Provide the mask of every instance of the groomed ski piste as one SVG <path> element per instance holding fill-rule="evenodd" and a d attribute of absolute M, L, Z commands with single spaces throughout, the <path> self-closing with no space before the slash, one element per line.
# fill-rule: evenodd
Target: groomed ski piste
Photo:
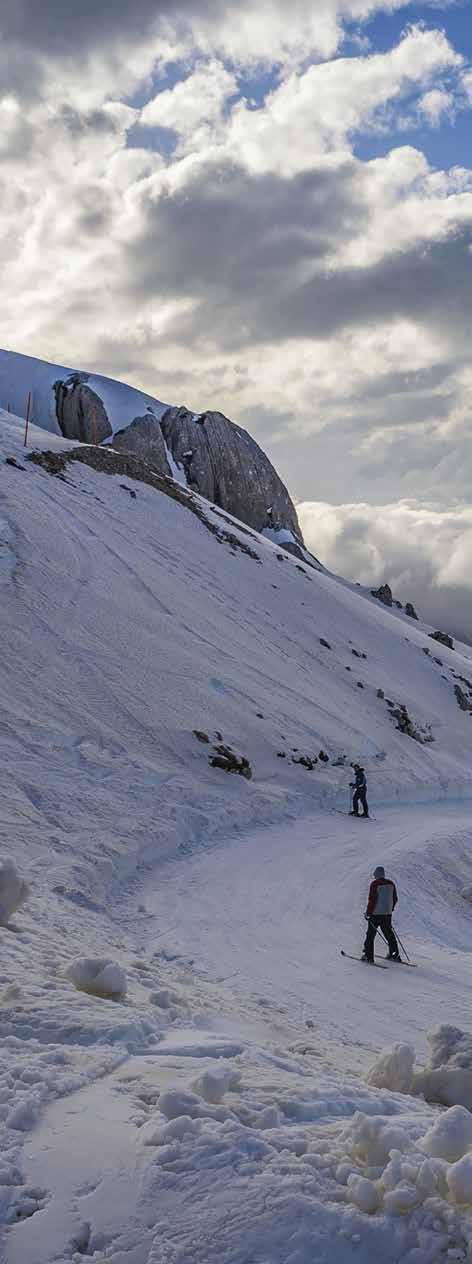
<path fill-rule="evenodd" d="M 472 1259 L 472 1086 L 470 1021 L 472 716 L 459 708 L 454 684 L 472 679 L 472 649 L 437 645 L 424 625 L 384 608 L 354 586 L 313 570 L 196 497 L 202 516 L 149 485 L 72 462 L 56 475 L 26 459 L 31 449 L 65 452 L 74 445 L 32 427 L 25 451 L 22 420 L 0 412 L 1 858 L 9 856 L 30 885 L 29 899 L 0 931 L 3 964 L 0 1003 L 0 1202 L 4 1264 L 315 1264 L 427 1263 Z M 340 956 L 362 952 L 365 902 L 373 868 L 380 862 L 397 884 L 400 901 L 393 920 L 417 968 L 376 970 Z M 351 759 L 365 766 L 374 821 L 347 817 Z M 125 993 L 120 1001 L 89 994 L 73 984 L 93 974 L 92 961 L 116 963 L 108 977 Z M 250 761 L 252 781 L 209 765 L 214 746 L 223 741 Z M 387 701 L 406 706 L 422 742 L 399 732 Z M 327 752 L 312 771 L 292 760 Z M 377 937 L 378 961 L 387 953 Z"/>

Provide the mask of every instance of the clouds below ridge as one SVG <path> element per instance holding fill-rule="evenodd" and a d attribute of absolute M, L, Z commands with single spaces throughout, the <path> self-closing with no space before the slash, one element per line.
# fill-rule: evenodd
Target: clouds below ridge
<path fill-rule="evenodd" d="M 421 619 L 435 624 L 463 639 L 472 642 L 472 579 L 470 563 L 472 552 L 472 508 L 439 513 L 414 501 L 373 507 L 364 503 L 337 505 L 304 502 L 298 506 L 299 517 L 308 547 L 316 548 L 329 568 L 366 586 L 375 587 L 388 581 L 396 598 L 413 601 Z"/>

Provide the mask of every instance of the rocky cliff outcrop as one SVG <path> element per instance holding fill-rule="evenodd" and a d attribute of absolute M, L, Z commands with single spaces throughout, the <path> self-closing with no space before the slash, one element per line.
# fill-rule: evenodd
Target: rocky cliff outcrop
<path fill-rule="evenodd" d="M 129 426 L 115 434 L 112 445 L 116 450 L 132 454 L 147 462 L 160 473 L 168 476 L 172 474 L 166 454 L 166 446 L 159 421 L 152 414 L 148 413 L 141 417 L 136 417 Z"/>
<path fill-rule="evenodd" d="M 303 540 L 294 506 L 286 489 L 266 455 L 248 433 L 218 412 L 193 413 L 186 408 L 168 408 L 160 422 L 166 443 L 176 463 L 183 469 L 188 486 L 258 531 L 268 528 L 289 530 L 301 545 Z"/>
<path fill-rule="evenodd" d="M 135 456 L 161 474 L 181 483 L 257 531 L 264 531 L 282 548 L 295 554 L 301 562 L 317 567 L 319 563 L 305 550 L 296 511 L 287 490 L 264 452 L 250 435 L 219 412 L 209 411 L 198 414 L 185 407 L 172 407 L 126 384 L 89 371 L 52 364 L 0 351 L 0 404 L 13 401 L 21 409 L 27 383 L 32 401 L 31 422 L 70 440 L 96 446 L 108 440 L 118 452 Z"/>
<path fill-rule="evenodd" d="M 56 381 L 53 386 L 56 403 L 56 415 L 61 432 L 65 438 L 82 442 L 98 444 L 112 434 L 112 428 L 102 401 L 95 391 L 86 384 L 87 374 L 74 373 L 68 379 Z"/>

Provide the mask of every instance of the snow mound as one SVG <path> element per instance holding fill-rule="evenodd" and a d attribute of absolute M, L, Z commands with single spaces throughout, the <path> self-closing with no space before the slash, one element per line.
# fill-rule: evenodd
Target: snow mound
<path fill-rule="evenodd" d="M 421 1145 L 423 1150 L 431 1156 L 442 1158 L 450 1162 L 460 1159 L 472 1148 L 472 1114 L 462 1106 L 453 1106 L 440 1116 L 423 1138 Z"/>
<path fill-rule="evenodd" d="M 407 1044 L 396 1044 L 391 1051 L 384 1051 L 368 1073 L 366 1079 L 369 1084 L 378 1088 L 387 1088 L 394 1092 L 411 1093 L 413 1082 L 413 1071 L 415 1060 L 414 1048 Z"/>
<path fill-rule="evenodd" d="M 12 915 L 25 901 L 29 893 L 29 886 L 21 877 L 12 859 L 6 858 L 0 862 L 0 925 L 6 925 Z"/>
<path fill-rule="evenodd" d="M 461 1106 L 472 1111 L 472 1035 L 448 1025 L 442 1025 L 427 1036 L 431 1051 L 430 1062 L 423 1068 L 415 1070 L 415 1053 L 410 1045 L 395 1045 L 392 1050 L 383 1052 L 368 1073 L 367 1082 L 371 1085 L 393 1091 L 423 1096 L 427 1101 L 438 1103 L 446 1107 Z"/>
<path fill-rule="evenodd" d="M 447 1184 L 453 1199 L 457 1203 L 461 1205 L 466 1204 L 472 1204 L 472 1154 L 468 1154 L 459 1161 L 451 1166 L 447 1174 Z"/>
<path fill-rule="evenodd" d="M 386 1120 L 380 1116 L 373 1117 L 365 1115 L 362 1111 L 356 1111 L 351 1122 L 341 1134 L 341 1141 L 353 1158 L 369 1167 L 378 1167 L 388 1162 L 390 1154 L 393 1150 L 400 1152 L 408 1149 L 408 1137 L 401 1127 Z"/>
<path fill-rule="evenodd" d="M 111 960 L 99 958 L 83 958 L 75 958 L 66 970 L 66 976 L 78 990 L 107 999 L 122 999 L 126 994 L 127 986 L 125 974 L 121 966 Z"/>

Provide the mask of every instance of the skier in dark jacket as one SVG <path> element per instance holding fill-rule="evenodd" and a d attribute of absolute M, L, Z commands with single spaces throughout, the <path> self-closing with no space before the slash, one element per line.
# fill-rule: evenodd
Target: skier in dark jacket
<path fill-rule="evenodd" d="M 359 802 L 362 804 L 364 817 L 369 817 L 369 812 L 367 798 L 367 784 L 364 769 L 358 764 L 352 764 L 355 775 L 355 782 L 349 785 L 354 789 L 353 804 L 350 814 L 354 816 L 359 816 Z"/>
<path fill-rule="evenodd" d="M 362 960 L 372 964 L 374 960 L 374 943 L 377 930 L 381 929 L 388 943 L 389 950 L 388 959 L 397 962 L 401 961 L 398 945 L 392 926 L 392 914 L 398 900 L 396 887 L 393 881 L 385 877 L 385 871 L 383 866 L 378 866 L 374 871 L 374 879 L 370 886 L 367 906 L 365 914 L 368 925 Z"/>

